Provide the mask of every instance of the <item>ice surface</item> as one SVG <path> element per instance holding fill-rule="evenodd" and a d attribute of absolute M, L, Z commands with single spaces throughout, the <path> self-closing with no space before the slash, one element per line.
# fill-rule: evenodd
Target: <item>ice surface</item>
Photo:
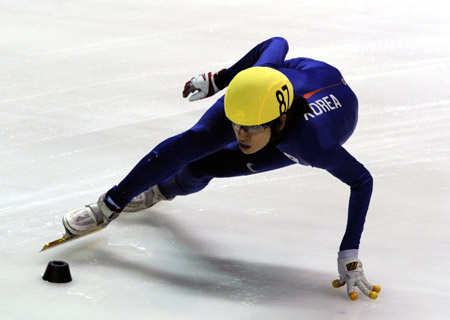
<path fill-rule="evenodd" d="M 450 319 L 450 207 L 449 202 L 450 170 L 450 23 L 446 1 L 269 1 L 257 0 L 223 1 L 133 1 L 0 0 L 0 172 L 1 178 L 0 221 L 0 319 Z M 380 298 L 374 302 L 362 296 L 355 303 L 347 299 L 344 289 L 332 289 L 331 282 L 337 277 L 336 254 L 345 227 L 348 187 L 321 170 L 299 166 L 245 178 L 215 180 L 203 192 L 169 202 L 143 213 L 123 215 L 106 230 L 40 254 L 41 245 L 63 234 L 61 218 L 64 213 L 96 200 L 97 196 L 119 182 L 141 157 L 162 140 L 190 127 L 215 99 L 189 103 L 180 96 L 185 82 L 193 75 L 230 66 L 257 43 L 278 34 L 290 42 L 288 57 L 306 56 L 329 62 L 339 68 L 360 99 L 360 118 L 357 130 L 345 147 L 374 174 L 375 188 L 359 252 L 369 280 L 382 286 Z M 51 284 L 40 279 L 49 260 L 64 260 L 70 264 L 73 281 L 67 284 Z"/>

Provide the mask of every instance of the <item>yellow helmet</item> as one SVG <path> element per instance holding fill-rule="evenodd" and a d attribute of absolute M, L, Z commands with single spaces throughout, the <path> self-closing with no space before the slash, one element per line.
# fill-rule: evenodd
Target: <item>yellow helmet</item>
<path fill-rule="evenodd" d="M 252 67 L 238 73 L 229 84 L 225 97 L 225 113 L 228 119 L 237 124 L 249 126 L 260 125 L 271 121 L 279 117 L 289 109 L 292 103 L 294 97 L 293 86 L 287 77 L 279 71 L 268 67 Z"/>

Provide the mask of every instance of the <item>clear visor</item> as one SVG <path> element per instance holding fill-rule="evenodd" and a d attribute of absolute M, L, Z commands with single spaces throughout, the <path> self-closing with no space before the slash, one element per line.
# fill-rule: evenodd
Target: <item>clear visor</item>
<path fill-rule="evenodd" d="M 237 124 L 233 122 L 232 121 L 232 126 L 235 130 L 239 132 L 242 129 L 246 132 L 250 134 L 255 134 L 260 133 L 264 131 L 271 126 L 270 125 L 270 124 L 257 125 L 251 126 L 246 126 Z"/>

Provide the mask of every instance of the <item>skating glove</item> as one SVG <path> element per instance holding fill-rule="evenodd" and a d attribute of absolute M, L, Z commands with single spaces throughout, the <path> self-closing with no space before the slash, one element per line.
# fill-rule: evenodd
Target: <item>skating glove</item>
<path fill-rule="evenodd" d="M 355 291 L 355 286 L 359 288 L 365 295 L 372 299 L 377 299 L 379 293 L 381 289 L 379 285 L 373 285 L 367 281 L 365 277 L 362 262 L 357 258 L 338 258 L 338 270 L 340 278 L 332 283 L 333 287 L 338 288 L 347 284 L 347 292 L 350 299 L 354 300 L 358 299 L 358 295 Z"/>
<path fill-rule="evenodd" d="M 189 98 L 190 101 L 194 101 L 209 97 L 213 95 L 224 88 L 219 84 L 221 83 L 220 79 L 222 74 L 224 70 L 222 70 L 217 73 L 213 74 L 210 72 L 201 74 L 197 76 L 190 79 L 185 85 L 183 92 L 183 97 L 185 98 L 189 96 L 189 94 L 193 93 Z"/>

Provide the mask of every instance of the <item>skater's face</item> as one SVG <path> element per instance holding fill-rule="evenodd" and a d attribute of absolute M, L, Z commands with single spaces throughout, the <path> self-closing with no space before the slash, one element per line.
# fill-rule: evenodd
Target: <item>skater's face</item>
<path fill-rule="evenodd" d="M 245 154 L 251 154 L 255 153 L 265 147 L 269 143 L 271 136 L 271 128 L 268 126 L 241 126 L 233 123 L 233 127 L 238 143 L 240 150 Z"/>
<path fill-rule="evenodd" d="M 286 114 L 284 114 L 277 120 L 273 120 L 279 122 L 274 126 L 272 126 L 269 124 L 265 125 L 253 126 L 243 126 L 233 123 L 232 122 L 232 126 L 238 141 L 238 145 L 241 151 L 245 154 L 251 154 L 255 153 L 265 147 L 270 141 L 272 133 L 272 127 L 276 128 L 274 130 L 280 131 L 284 128 L 287 118 Z"/>

